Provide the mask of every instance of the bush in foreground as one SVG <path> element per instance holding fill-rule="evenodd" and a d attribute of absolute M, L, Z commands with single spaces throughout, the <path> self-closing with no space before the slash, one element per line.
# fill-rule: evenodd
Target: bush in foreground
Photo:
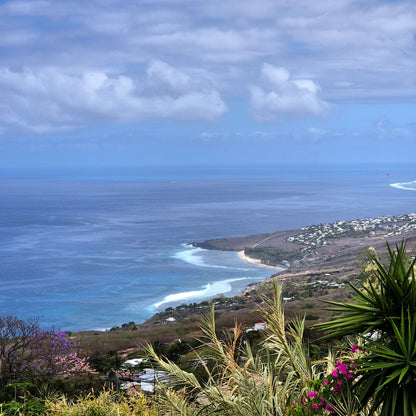
<path fill-rule="evenodd" d="M 157 416 L 158 414 L 152 407 L 149 399 L 142 394 L 138 393 L 130 396 L 126 395 L 116 394 L 111 391 L 103 391 L 96 395 L 92 394 L 82 397 L 75 401 L 69 401 L 64 397 L 57 401 L 50 401 L 46 403 L 47 411 L 47 416 Z"/>

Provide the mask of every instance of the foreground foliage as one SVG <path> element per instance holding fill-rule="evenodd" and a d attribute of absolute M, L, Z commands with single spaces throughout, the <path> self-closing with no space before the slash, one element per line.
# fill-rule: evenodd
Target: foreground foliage
<path fill-rule="evenodd" d="M 272 298 L 263 297 L 264 305 L 262 309 L 267 322 L 266 338 L 263 347 L 255 357 L 250 346 L 245 340 L 244 333 L 239 325 L 236 325 L 225 340 L 220 339 L 216 331 L 213 308 L 202 323 L 202 329 L 205 335 L 205 346 L 200 352 L 200 365 L 204 366 L 208 380 L 203 384 L 190 372 L 185 372 L 177 365 L 171 361 L 159 358 L 152 347 L 148 347 L 149 356 L 164 370 L 172 374 L 171 384 L 159 383 L 159 390 L 156 399 L 164 414 L 171 415 L 206 415 L 210 414 L 233 415 L 286 415 L 293 408 L 293 404 L 305 397 L 310 390 L 308 383 L 311 380 L 319 380 L 323 375 L 320 365 L 311 365 L 308 349 L 303 341 L 304 320 L 297 320 L 286 328 L 281 300 L 281 285 L 275 282 L 271 287 L 273 294 Z M 207 365 L 207 360 L 212 360 L 215 364 L 211 370 Z"/>
<path fill-rule="evenodd" d="M 96 395 L 92 393 L 84 397 L 77 398 L 79 400 L 68 401 L 64 396 L 57 401 L 48 401 L 46 404 L 48 416 L 157 416 L 159 413 L 152 409 L 149 399 L 142 394 L 138 393 L 130 396 L 126 395 L 116 394 L 112 391 L 105 390 Z"/>
<path fill-rule="evenodd" d="M 337 346 L 318 354 L 314 345 L 314 361 L 304 336 L 305 319 L 299 318 L 286 323 L 282 303 L 282 285 L 275 281 L 270 284 L 268 296 L 263 295 L 260 307 L 266 326 L 256 346 L 249 341 L 256 339 L 237 324 L 231 330 L 221 333 L 216 326 L 214 308 L 200 322 L 204 336 L 192 360 L 182 359 L 188 350 L 179 344 L 170 352 L 160 344 L 148 345 L 147 353 L 155 368 L 164 370 L 164 377 L 158 382 L 155 395 L 150 398 L 137 393 L 131 395 L 106 390 L 77 396 L 62 395 L 62 383 L 77 380 L 76 374 L 82 373 L 91 377 L 90 369 L 82 366 L 86 363 L 72 354 L 76 346 L 66 333 L 45 333 L 30 325 L 26 328 L 16 317 L 8 321 L 17 332 L 13 335 L 6 326 L 0 334 L 1 370 L 3 403 L 0 407 L 0 416 L 19 415 L 63 415 L 188 416 L 221 415 L 228 416 L 289 416 L 324 415 L 355 416 L 416 416 L 416 259 L 407 254 L 405 244 L 392 249 L 387 245 L 388 257 L 384 263 L 374 251 L 369 251 L 366 269 L 369 279 L 353 289 L 355 293 L 352 302 L 328 302 L 337 315 L 334 320 L 316 326 L 327 331 L 327 338 L 337 338 Z M 18 373 L 18 381 L 10 382 L 11 375 Z M 51 376 L 54 383 L 46 383 Z M 37 356 L 32 363 L 27 360 Z M 34 383 L 28 382 L 32 375 Z M 88 390 L 79 388 L 80 393 Z"/>
<path fill-rule="evenodd" d="M 368 256 L 371 278 L 359 287 L 352 287 L 356 293 L 351 303 L 327 302 L 334 306 L 330 309 L 338 313 L 338 318 L 330 322 L 321 324 L 320 328 L 330 331 L 330 336 L 337 337 L 356 334 L 361 337 L 365 352 L 359 361 L 361 376 L 355 388 L 361 403 L 371 403 L 370 415 L 380 408 L 380 416 L 395 415 L 416 415 L 416 285 L 415 272 L 416 258 L 406 254 L 406 245 L 403 243 L 394 250 L 387 244 L 388 260 L 385 265 L 374 251 L 370 251 Z"/>

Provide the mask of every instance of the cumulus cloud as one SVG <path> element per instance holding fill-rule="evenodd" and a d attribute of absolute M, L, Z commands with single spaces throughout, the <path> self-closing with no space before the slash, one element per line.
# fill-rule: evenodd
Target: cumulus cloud
<path fill-rule="evenodd" d="M 280 120 L 306 115 L 322 115 L 328 106 L 327 102 L 389 101 L 416 96 L 415 61 L 416 2 L 410 0 L 358 2 L 354 0 L 338 0 L 334 2 L 271 0 L 244 1 L 236 0 L 211 0 L 207 2 L 170 0 L 123 1 L 121 6 L 115 1 L 47 0 L 15 0 L 0 3 L 0 68 L 11 68 L 2 77 L 0 91 L 2 97 L 0 121 L 9 125 L 39 125 L 41 129 L 85 124 L 89 114 L 92 122 L 101 119 L 120 121 L 134 121 L 149 117 L 168 117 L 183 120 L 215 120 L 226 111 L 223 96 L 236 101 L 246 99 L 247 85 L 253 85 L 250 96 L 252 109 L 258 120 Z M 264 62 L 290 62 L 290 70 L 269 65 L 263 65 L 261 81 L 257 79 L 257 70 Z M 61 90 L 68 91 L 72 101 L 59 96 Z M 7 84 L 6 79 L 18 78 L 12 89 Z M 45 62 L 55 69 L 47 71 L 43 69 Z M 193 111 L 186 111 L 186 105 L 194 105 Z M 323 99 L 319 87 L 326 93 Z M 15 68 L 29 68 L 26 72 Z M 29 106 L 35 112 L 29 115 Z"/>
<path fill-rule="evenodd" d="M 149 65 L 147 69 L 147 76 L 149 81 L 153 87 L 158 88 L 168 88 L 174 92 L 184 92 L 189 90 L 191 81 L 190 76 L 176 69 L 162 61 L 158 61 L 154 60 Z"/>
<path fill-rule="evenodd" d="M 250 100 L 252 112 L 257 120 L 262 121 L 281 121 L 287 118 L 299 117 L 307 115 L 322 116 L 329 108 L 329 104 L 317 96 L 321 88 L 313 81 L 308 79 L 292 79 L 288 70 L 282 67 L 277 67 L 266 63 L 262 65 L 261 78 L 268 86 L 267 90 L 258 86 L 252 86 L 250 90 L 251 96 Z"/>
<path fill-rule="evenodd" d="M 41 133 L 77 127 L 91 121 L 136 122 L 149 118 L 169 118 L 187 121 L 213 121 L 225 114 L 226 106 L 219 93 L 209 85 L 195 90 L 192 77 L 160 61 L 149 63 L 145 76 L 139 80 L 123 75 L 114 76 L 101 71 L 87 72 L 77 75 L 63 73 L 55 69 L 15 71 L 7 68 L 0 70 L 0 89 L 3 93 L 3 99 L 0 108 L 0 123 L 4 128 L 30 130 Z"/>
<path fill-rule="evenodd" d="M 0 56 L 0 67 L 12 64 L 39 68 L 46 62 L 55 67 L 70 68 L 77 66 L 100 68 L 105 72 L 120 73 L 135 77 L 128 71 L 154 59 L 172 62 L 172 56 L 177 67 L 204 68 L 223 92 L 242 98 L 243 86 L 253 84 L 253 70 L 266 60 L 288 62 L 298 75 L 304 66 L 313 74 L 313 80 L 324 88 L 326 97 L 339 99 L 414 96 L 416 89 L 414 73 L 414 49 L 416 25 L 416 3 L 409 0 L 396 1 L 374 0 L 370 2 L 359 2 L 352 0 L 339 0 L 330 3 L 324 2 L 273 0 L 241 1 L 237 0 L 201 2 L 166 0 L 140 1 L 124 0 L 121 8 L 117 2 L 93 0 L 88 1 L 72 0 L 59 2 L 51 0 L 13 0 L 0 5 L 0 45 L 4 49 Z M 188 83 L 177 78 L 175 73 L 168 74 L 155 60 L 155 65 L 149 70 L 152 77 L 165 73 L 165 83 Z"/>

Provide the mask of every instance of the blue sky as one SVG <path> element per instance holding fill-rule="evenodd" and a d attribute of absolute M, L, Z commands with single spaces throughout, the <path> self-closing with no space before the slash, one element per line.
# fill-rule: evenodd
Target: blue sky
<path fill-rule="evenodd" d="M 363 1 L 258 0 L 254 1 L 194 0 L 86 1 L 15 0 L 0 2 L 0 163 L 2 167 L 105 166 L 138 166 L 151 165 L 364 162 L 413 162 L 416 150 L 416 2 L 375 0 Z"/>

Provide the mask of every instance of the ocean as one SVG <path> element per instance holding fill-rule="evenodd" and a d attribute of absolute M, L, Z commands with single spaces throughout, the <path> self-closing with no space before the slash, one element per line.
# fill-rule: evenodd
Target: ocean
<path fill-rule="evenodd" d="M 38 317 L 42 327 L 71 330 L 107 329 L 131 321 L 140 323 L 166 307 L 208 299 L 220 294 L 230 296 L 244 289 L 251 282 L 265 279 L 271 275 L 272 270 L 246 264 L 233 252 L 206 251 L 189 244 L 209 239 L 262 233 L 342 220 L 416 212 L 416 167 L 403 165 L 351 165 L 335 166 L 294 166 L 210 167 L 72 170 L 0 170 L 0 314 L 17 316 L 21 318 Z"/>

